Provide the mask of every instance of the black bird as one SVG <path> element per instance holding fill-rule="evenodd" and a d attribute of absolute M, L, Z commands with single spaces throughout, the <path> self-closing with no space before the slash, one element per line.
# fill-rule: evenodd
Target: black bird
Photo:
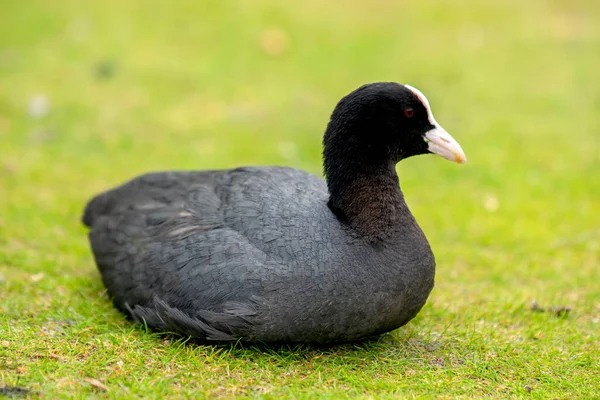
<path fill-rule="evenodd" d="M 396 83 L 373 83 L 362 86 L 341 99 L 332 114 L 322 141 L 325 181 L 306 172 L 288 167 L 248 167 L 226 170 L 148 173 L 93 198 L 84 210 L 83 223 L 91 228 L 89 237 L 97 266 L 117 309 L 155 330 L 189 336 L 201 342 L 300 342 L 321 344 L 357 340 L 396 329 L 411 320 L 421 309 L 434 285 L 435 260 L 427 240 L 404 201 L 395 167 L 400 160 L 419 154 L 434 153 L 461 164 L 467 160 L 459 144 L 434 120 L 427 98 L 417 89 Z"/>

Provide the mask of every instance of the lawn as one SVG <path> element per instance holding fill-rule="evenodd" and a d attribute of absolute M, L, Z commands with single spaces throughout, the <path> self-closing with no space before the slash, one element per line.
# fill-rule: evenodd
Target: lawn
<path fill-rule="evenodd" d="M 0 3 L 0 387 L 25 387 L 34 398 L 184 398 L 195 397 L 338 398 L 343 397 L 456 398 L 600 398 L 600 23 L 600 3 L 595 0 L 485 0 L 404 2 L 379 0 L 229 1 L 142 1 L 6 0 Z M 295 346 L 272 348 L 203 347 L 166 339 L 133 325 L 113 308 L 94 265 L 79 215 L 90 196 L 148 170 L 226 168 L 241 165 L 291 165 L 321 175 L 320 142 L 329 114 L 339 98 L 365 82 L 391 80 L 414 85 L 428 96 L 437 120 L 460 142 L 470 161 L 463 167 L 429 155 L 406 160 L 398 166 L 402 188 L 411 209 L 431 242 L 438 264 L 436 286 L 425 308 L 413 322 L 377 341 L 326 348 Z"/>

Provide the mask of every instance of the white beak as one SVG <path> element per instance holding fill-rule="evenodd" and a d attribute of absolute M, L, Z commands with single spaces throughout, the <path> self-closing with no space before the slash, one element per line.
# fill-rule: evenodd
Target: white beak
<path fill-rule="evenodd" d="M 425 133 L 425 140 L 428 144 L 428 150 L 448 160 L 463 164 L 467 161 L 464 152 L 458 142 L 447 132 L 443 128 L 435 123 L 435 127 Z"/>

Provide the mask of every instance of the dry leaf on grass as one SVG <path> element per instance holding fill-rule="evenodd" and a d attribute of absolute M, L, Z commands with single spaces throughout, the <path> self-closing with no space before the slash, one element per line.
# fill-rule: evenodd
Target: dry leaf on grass
<path fill-rule="evenodd" d="M 109 388 L 97 379 L 93 378 L 85 378 L 84 380 L 92 386 L 97 389 L 102 391 L 107 392 Z"/>

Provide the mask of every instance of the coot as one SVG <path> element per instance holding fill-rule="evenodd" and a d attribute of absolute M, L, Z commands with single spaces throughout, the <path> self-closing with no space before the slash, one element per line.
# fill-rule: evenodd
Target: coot
<path fill-rule="evenodd" d="M 284 167 L 246 167 L 228 170 L 165 172 L 149 173 L 93 198 L 84 210 L 83 223 L 90 228 L 89 237 L 96 263 L 115 306 L 127 315 L 155 330 L 188 336 L 202 342 L 300 342 L 321 344 L 356 340 L 396 329 L 411 320 L 421 309 L 434 285 L 435 261 L 427 240 L 407 207 L 394 166 L 402 159 L 431 152 L 461 164 L 467 160 L 459 144 L 435 121 L 426 96 L 411 86 L 387 82 L 366 84 L 342 98 L 333 111 L 323 138 L 324 180 L 301 170 Z"/>

